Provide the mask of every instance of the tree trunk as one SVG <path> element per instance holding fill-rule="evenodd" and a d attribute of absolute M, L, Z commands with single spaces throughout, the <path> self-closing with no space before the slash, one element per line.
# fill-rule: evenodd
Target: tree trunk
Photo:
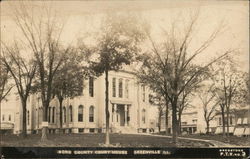
<path fill-rule="evenodd" d="M 47 135 L 48 127 L 43 125 L 42 128 L 42 132 L 41 141 L 46 141 L 47 139 Z M 44 107 L 43 105 L 43 122 L 47 122 L 48 121 L 47 114 L 47 108 L 49 108 L 45 105 Z"/>
<path fill-rule="evenodd" d="M 108 110 L 109 106 L 109 86 L 108 75 L 108 71 L 106 68 L 105 73 L 105 84 L 106 88 L 105 93 L 106 98 L 105 101 L 105 105 L 106 121 L 106 137 L 105 144 L 108 145 L 110 144 L 109 129 L 109 118 L 110 114 L 109 113 L 109 108 Z"/>
<path fill-rule="evenodd" d="M 227 136 L 229 136 L 229 107 L 226 107 L 227 121 L 226 119 L 227 132 Z"/>
<path fill-rule="evenodd" d="M 162 114 L 161 111 L 162 113 L 162 109 L 159 113 L 158 120 L 158 130 L 160 134 L 161 126 L 161 118 Z"/>
<path fill-rule="evenodd" d="M 23 138 L 26 138 L 27 136 L 27 126 L 26 111 L 27 111 L 26 108 L 27 104 L 26 101 L 22 101 L 23 116 L 22 119 L 23 127 L 22 134 L 21 134 Z"/>
<path fill-rule="evenodd" d="M 63 98 L 59 98 L 59 110 L 60 108 L 59 113 L 60 126 L 59 133 L 62 133 L 62 124 L 63 120 L 62 117 L 63 119 L 62 114 L 62 106 Z"/>
<path fill-rule="evenodd" d="M 172 103 L 171 101 L 172 107 L 172 123 L 173 137 L 172 135 L 173 142 L 176 146 L 177 142 L 177 126 L 178 128 L 177 124 L 178 126 L 177 117 L 177 97 L 174 97 L 174 99 Z"/>
<path fill-rule="evenodd" d="M 207 126 L 206 130 L 206 134 L 209 134 L 209 127 L 210 129 L 209 121 L 206 121 L 206 128 Z"/>
<path fill-rule="evenodd" d="M 222 112 L 221 116 L 222 114 L 222 122 L 223 132 L 223 136 L 225 136 L 225 116 L 224 109 L 223 107 L 221 114 Z"/>
<path fill-rule="evenodd" d="M 179 110 L 178 117 L 178 134 L 181 135 L 181 112 Z"/>
<path fill-rule="evenodd" d="M 165 120 L 165 124 L 166 130 L 165 134 L 168 135 L 169 135 L 168 130 L 168 104 L 166 104 L 166 108 L 165 112 L 166 110 L 165 114 L 166 112 Z"/>

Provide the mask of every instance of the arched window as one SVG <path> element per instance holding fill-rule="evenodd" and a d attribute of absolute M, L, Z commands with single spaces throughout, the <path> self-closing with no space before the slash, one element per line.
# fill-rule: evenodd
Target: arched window
<path fill-rule="evenodd" d="M 116 78 L 113 78 L 112 81 L 112 96 L 115 97 L 116 97 Z"/>
<path fill-rule="evenodd" d="M 90 97 L 93 97 L 94 95 L 94 79 L 95 78 L 91 77 L 89 79 L 89 93 Z"/>
<path fill-rule="evenodd" d="M 2 117 L 2 121 L 6 120 L 5 119 L 5 115 L 3 113 Z"/>
<path fill-rule="evenodd" d="M 53 107 L 52 110 L 52 123 L 55 123 L 55 107 Z"/>
<path fill-rule="evenodd" d="M 50 117 L 51 119 L 51 107 L 49 107 L 48 110 L 48 122 L 50 123 L 51 122 Z"/>
<path fill-rule="evenodd" d="M 27 111 L 27 125 L 29 125 L 29 115 L 30 117 L 29 111 Z"/>
<path fill-rule="evenodd" d="M 83 105 L 79 105 L 78 110 L 78 120 L 79 122 L 83 122 Z"/>
<path fill-rule="evenodd" d="M 39 121 L 38 117 L 38 113 L 37 108 L 35 109 L 34 120 L 35 118 L 34 122 L 35 126 L 38 125 L 38 119 Z"/>
<path fill-rule="evenodd" d="M 11 121 L 11 115 L 9 113 L 9 121 Z"/>
<path fill-rule="evenodd" d="M 126 80 L 125 83 L 125 97 L 128 98 L 129 98 L 129 80 Z"/>
<path fill-rule="evenodd" d="M 145 102 L 145 85 L 142 85 L 142 90 L 143 102 Z"/>
<path fill-rule="evenodd" d="M 63 107 L 63 122 L 66 123 L 66 107 Z"/>
<path fill-rule="evenodd" d="M 119 79 L 119 97 L 122 98 L 123 96 L 123 80 L 121 79 Z"/>
<path fill-rule="evenodd" d="M 72 107 L 70 104 L 69 109 L 69 116 L 70 118 L 69 119 L 71 123 L 73 120 L 73 116 Z"/>
<path fill-rule="evenodd" d="M 142 121 L 144 125 L 146 121 L 146 110 L 144 108 L 142 111 Z"/>
<path fill-rule="evenodd" d="M 43 119 L 43 110 L 41 106 L 39 109 L 39 124 L 41 124 Z"/>
<path fill-rule="evenodd" d="M 89 122 L 94 122 L 94 106 L 90 106 L 89 111 Z"/>

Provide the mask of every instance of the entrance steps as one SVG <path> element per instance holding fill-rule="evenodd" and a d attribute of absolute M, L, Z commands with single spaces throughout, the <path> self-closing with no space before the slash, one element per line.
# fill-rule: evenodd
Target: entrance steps
<path fill-rule="evenodd" d="M 137 134 L 137 132 L 136 128 L 135 128 L 131 126 L 115 126 L 117 127 L 112 127 L 112 132 L 115 133 L 132 134 Z"/>

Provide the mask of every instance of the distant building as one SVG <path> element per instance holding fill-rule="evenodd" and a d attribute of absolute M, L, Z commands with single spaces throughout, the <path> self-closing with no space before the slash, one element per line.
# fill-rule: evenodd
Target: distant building
<path fill-rule="evenodd" d="M 198 120 L 197 111 L 192 111 L 194 112 L 185 112 L 182 114 L 181 123 L 181 132 L 184 134 L 192 134 L 197 133 L 197 124 Z"/>
<path fill-rule="evenodd" d="M 229 116 L 229 134 L 239 136 L 249 136 L 250 134 L 250 110 L 249 106 L 243 106 L 245 107 L 234 108 L 230 111 Z M 223 133 L 222 122 L 222 117 L 220 112 L 217 112 L 217 114 L 214 120 L 215 124 L 216 123 L 213 127 L 214 129 L 213 133 L 217 134 L 221 134 Z M 227 123 L 226 112 L 225 114 L 225 123 Z M 227 134 L 227 124 L 225 127 L 225 131 Z"/>
<path fill-rule="evenodd" d="M 217 134 L 222 134 L 223 132 L 223 124 L 222 115 L 220 111 L 219 110 L 216 114 L 216 118 L 215 116 L 214 120 L 216 124 L 215 123 L 213 127 L 210 128 L 212 129 L 211 132 Z M 232 134 L 233 134 L 235 127 L 236 122 L 235 115 L 232 111 L 228 114 L 230 114 L 229 117 L 229 123 L 228 121 L 229 127 L 229 133 Z M 225 115 L 225 132 L 227 132 L 227 121 L 226 112 Z"/>
<path fill-rule="evenodd" d="M 16 125 L 15 122 L 18 122 L 15 117 L 16 117 L 16 112 L 17 114 L 16 108 L 16 104 L 18 100 L 13 96 L 11 97 L 7 96 L 9 97 L 7 101 L 5 100 L 2 101 L 0 107 L 0 132 L 4 134 L 5 133 L 14 133 L 18 128 L 14 125 Z"/>

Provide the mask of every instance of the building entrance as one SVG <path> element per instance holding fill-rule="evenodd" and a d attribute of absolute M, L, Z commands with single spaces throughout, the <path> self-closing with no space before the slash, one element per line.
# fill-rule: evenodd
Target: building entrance
<path fill-rule="evenodd" d="M 124 105 L 117 105 L 117 109 L 118 119 L 119 126 L 125 126 L 125 112 Z"/>

